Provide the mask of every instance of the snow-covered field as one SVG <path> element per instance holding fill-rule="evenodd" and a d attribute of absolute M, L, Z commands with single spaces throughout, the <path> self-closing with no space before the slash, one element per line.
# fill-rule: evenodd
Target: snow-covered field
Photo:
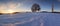
<path fill-rule="evenodd" d="M 12 14 L 0 15 L 0 26 L 60 26 L 60 14 L 54 13 L 42 13 L 36 12 L 38 13 L 24 13 Z"/>

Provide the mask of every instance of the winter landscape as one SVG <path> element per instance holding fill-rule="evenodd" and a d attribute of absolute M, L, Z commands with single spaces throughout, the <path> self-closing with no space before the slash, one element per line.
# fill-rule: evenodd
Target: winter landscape
<path fill-rule="evenodd" d="M 0 26 L 60 26 L 60 0 L 0 0 Z"/>
<path fill-rule="evenodd" d="M 1 15 L 0 16 L 0 26 L 60 26 L 60 14 L 54 13 L 44 13 L 37 12 L 33 13 L 23 13 L 13 14 L 9 15 L 11 14 Z"/>

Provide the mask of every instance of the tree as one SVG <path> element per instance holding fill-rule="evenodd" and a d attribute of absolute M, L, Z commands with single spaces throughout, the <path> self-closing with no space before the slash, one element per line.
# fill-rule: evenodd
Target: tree
<path fill-rule="evenodd" d="M 54 0 L 52 3 L 52 14 L 54 11 Z"/>
<path fill-rule="evenodd" d="M 33 4 L 31 9 L 32 11 L 33 12 L 40 11 L 40 7 L 39 4 L 35 4 L 37 3 Z"/>

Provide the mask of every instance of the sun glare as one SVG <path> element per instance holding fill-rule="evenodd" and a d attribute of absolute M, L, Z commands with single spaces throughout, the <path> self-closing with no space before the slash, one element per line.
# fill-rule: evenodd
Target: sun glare
<path fill-rule="evenodd" d="M 15 11 L 11 10 L 8 10 L 8 13 L 13 13 Z"/>

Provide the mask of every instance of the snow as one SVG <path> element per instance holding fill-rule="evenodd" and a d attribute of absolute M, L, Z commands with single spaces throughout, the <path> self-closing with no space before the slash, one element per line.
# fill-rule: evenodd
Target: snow
<path fill-rule="evenodd" d="M 6 25 L 11 24 L 16 24 L 12 26 L 60 26 L 60 14 L 56 13 L 42 13 L 36 12 L 38 13 L 24 13 L 12 14 L 0 15 L 0 25 L 3 26 L 1 25 L 8 24 Z"/>

